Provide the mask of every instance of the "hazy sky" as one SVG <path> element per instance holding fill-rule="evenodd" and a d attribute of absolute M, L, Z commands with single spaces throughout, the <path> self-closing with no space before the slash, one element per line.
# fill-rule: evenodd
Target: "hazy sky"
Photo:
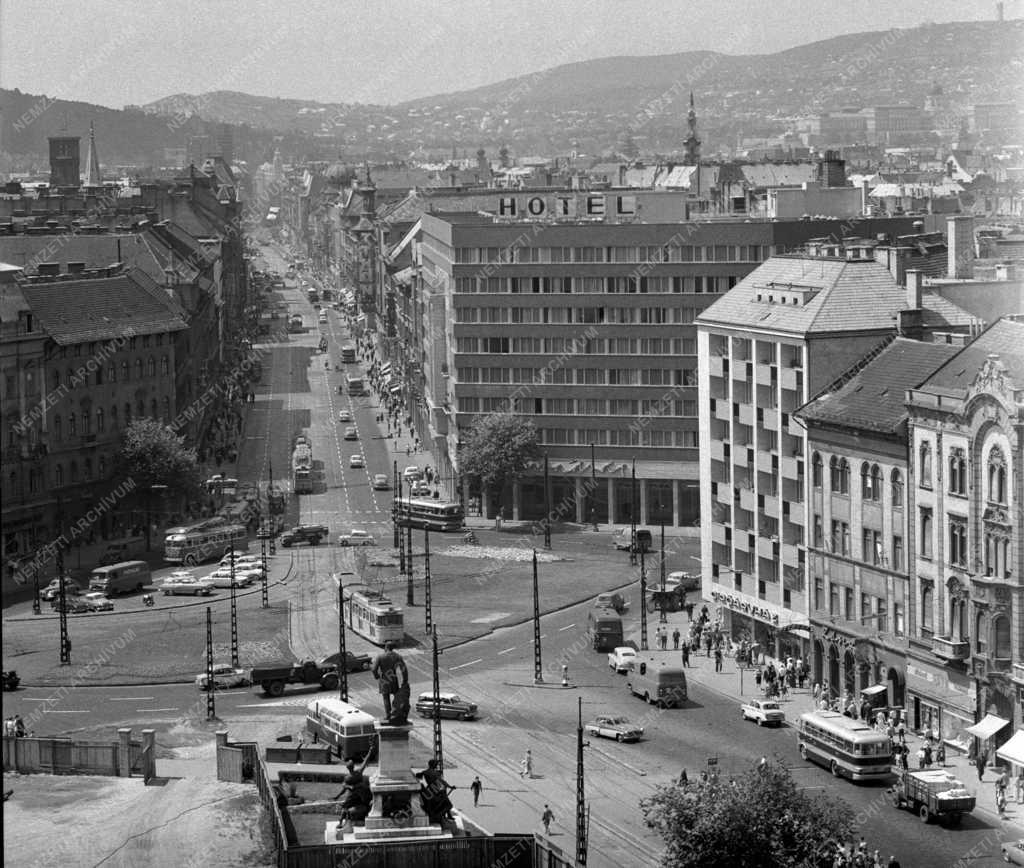
<path fill-rule="evenodd" d="M 994 18 L 995 2 L 972 0 L 860 0 L 777 0 L 773 2 L 653 0 L 367 0 L 65 0 L 0 0 L 0 86 L 119 108 L 126 103 L 145 103 L 173 93 L 224 90 L 325 101 L 393 102 L 480 85 L 574 61 L 616 55 L 650 55 L 706 48 L 737 55 L 770 52 L 844 33 L 912 26 L 925 22 Z M 1007 18 L 1024 10 L 1024 0 L 1006 0 Z"/>

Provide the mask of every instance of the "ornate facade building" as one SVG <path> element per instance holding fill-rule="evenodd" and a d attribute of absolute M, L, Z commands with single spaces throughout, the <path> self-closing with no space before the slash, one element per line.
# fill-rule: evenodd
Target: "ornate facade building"
<path fill-rule="evenodd" d="M 1024 695 L 1024 563 L 1021 550 L 1024 516 L 1021 507 L 1024 449 L 1024 317 L 1002 318 L 909 393 L 910 458 L 909 517 L 914 548 L 911 560 L 911 584 L 915 603 L 910 626 L 907 675 L 908 713 L 913 728 L 937 730 L 945 740 L 967 744 L 965 729 L 989 713 L 1007 722 L 994 733 L 994 747 L 1005 741 L 1022 722 L 1021 700 Z"/>

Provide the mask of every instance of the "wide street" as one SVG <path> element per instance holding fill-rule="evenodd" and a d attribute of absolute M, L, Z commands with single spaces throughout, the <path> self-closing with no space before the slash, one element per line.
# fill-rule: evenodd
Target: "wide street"
<path fill-rule="evenodd" d="M 577 703 L 581 700 L 584 721 L 603 711 L 625 714 L 645 728 L 645 738 L 633 745 L 591 738 L 585 752 L 586 792 L 590 807 L 590 865 L 603 867 L 653 865 L 660 842 L 643 824 L 638 801 L 659 785 L 673 782 L 685 767 L 692 780 L 715 758 L 720 775 L 727 777 L 766 756 L 789 766 L 800 787 L 844 798 L 857 811 L 858 831 L 887 858 L 896 853 L 904 866 L 995 865 L 1004 833 L 976 812 L 955 829 L 923 824 L 910 813 L 894 811 L 882 785 L 853 785 L 799 759 L 795 729 L 765 730 L 740 720 L 737 699 L 718 687 L 725 683 L 703 660 L 691 671 L 689 699 L 684 708 L 660 711 L 627 694 L 624 677 L 609 670 L 605 654 L 592 651 L 585 637 L 591 590 L 565 588 L 566 601 L 586 599 L 551 611 L 540 621 L 545 684 L 534 685 L 533 623 L 509 612 L 502 595 L 523 594 L 522 587 L 501 589 L 500 578 L 486 589 L 497 628 L 453 645 L 459 626 L 447 621 L 448 646 L 440 658 L 442 690 L 454 690 L 479 705 L 480 720 L 443 723 L 446 776 L 457 787 L 455 804 L 491 831 L 536 828 L 544 803 L 554 809 L 553 841 L 567 851 L 574 850 Z M 390 492 L 375 492 L 369 484 L 373 473 L 391 473 L 393 462 L 428 464 L 428 456 L 406 457 L 376 426 L 376 402 L 339 395 L 338 350 L 349 337 L 337 313 L 329 313 L 327 356 L 317 353 L 316 313 L 293 285 L 284 293 L 291 309 L 303 312 L 309 331 L 273 348 L 247 422 L 236 474 L 240 480 L 265 483 L 272 469 L 277 484 L 289 486 L 291 441 L 302 431 L 311 439 L 320 482 L 314 494 L 290 499 L 288 522 L 325 523 L 335 535 L 353 528 L 369 530 L 385 545 L 372 550 L 378 557 L 390 553 Z M 205 696 L 188 683 L 142 683 L 129 686 L 77 686 L 51 706 L 34 727 L 39 734 L 153 727 L 164 745 L 182 724 L 205 717 Z M 271 603 L 290 610 L 282 636 L 247 637 L 301 657 L 337 647 L 334 601 L 323 597 L 329 573 L 354 571 L 354 552 L 333 546 L 278 551 L 273 563 Z M 217 716 L 233 738 L 300 734 L 305 705 L 318 691 L 293 688 L 277 701 L 246 688 L 216 694 Z M 4 717 L 18 712 L 27 718 L 56 693 L 55 687 L 29 687 L 4 697 Z M 375 714 L 382 708 L 370 673 L 350 674 L 350 699 Z M 421 644 L 406 651 L 414 693 L 430 689 L 430 657 Z M 589 555 L 610 564 L 607 589 L 633 580 L 622 555 L 605 546 Z M 337 417 L 340 409 L 351 408 L 360 439 L 345 441 Z M 467 786 L 477 773 L 485 786 L 481 807 L 473 809 Z M 414 718 L 421 754 L 428 755 L 430 722 Z M 534 778 L 520 776 L 520 762 L 528 747 L 534 756 Z M 348 649 L 374 653 L 373 645 L 350 634 Z M 627 619 L 627 633 L 639 639 L 639 618 L 634 610 Z M 460 586 L 449 584 L 435 606 L 457 598 Z M 588 539 L 558 540 L 584 556 Z M 480 531 L 482 545 L 503 542 L 496 532 Z M 271 270 L 287 268 L 276 253 L 266 257 Z M 349 468 L 352 454 L 364 454 L 366 468 Z M 180 611 L 179 618 L 198 618 L 202 605 Z M 245 611 L 258 607 L 259 593 L 244 599 Z M 479 592 L 479 583 L 466 577 L 466 593 Z M 569 687 L 560 684 L 562 663 L 568 665 Z M 639 594 L 635 584 L 629 594 L 636 604 Z"/>

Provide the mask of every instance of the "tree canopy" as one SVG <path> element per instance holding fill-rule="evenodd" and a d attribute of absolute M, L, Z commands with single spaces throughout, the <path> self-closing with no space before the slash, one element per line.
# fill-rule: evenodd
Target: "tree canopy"
<path fill-rule="evenodd" d="M 492 492 L 499 492 L 511 481 L 524 472 L 541 454 L 534 425 L 529 419 L 511 413 L 491 413 L 477 418 L 460 446 L 460 464 L 462 472 L 479 478 L 484 488 Z"/>
<path fill-rule="evenodd" d="M 853 827 L 853 810 L 842 802 L 816 792 L 813 801 L 798 789 L 790 774 L 781 764 L 768 762 L 736 777 L 735 784 L 721 777 L 662 787 L 652 796 L 641 801 L 646 824 L 661 834 L 666 846 L 662 864 L 676 868 L 688 866 L 742 868 L 788 868 L 792 866 L 830 864 L 838 842 L 850 840 Z M 829 862 L 821 862 L 827 853 Z"/>
<path fill-rule="evenodd" d="M 133 479 L 138 490 L 146 490 L 156 486 L 164 486 L 176 492 L 187 492 L 198 486 L 200 473 L 195 450 L 187 447 L 183 438 L 176 435 L 173 429 L 153 419 L 144 418 L 133 421 L 125 431 L 120 454 L 122 464 L 121 471 L 128 478 Z"/>

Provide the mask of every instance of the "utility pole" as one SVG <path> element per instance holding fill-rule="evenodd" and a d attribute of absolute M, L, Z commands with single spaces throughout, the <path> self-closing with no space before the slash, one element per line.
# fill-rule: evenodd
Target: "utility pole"
<path fill-rule="evenodd" d="M 660 571 L 660 580 L 661 594 L 659 608 L 660 612 L 659 623 L 667 623 L 666 600 L 665 594 L 666 590 L 665 548 L 665 528 L 663 516 L 662 515 L 661 528 Z"/>
<path fill-rule="evenodd" d="M 548 455 L 545 451 L 544 464 L 544 486 L 545 508 L 544 531 L 544 545 L 546 550 L 551 550 L 551 532 L 550 528 L 551 522 L 550 493 L 549 468 L 549 462 Z"/>
<path fill-rule="evenodd" d="M 340 572 L 337 577 L 338 585 L 338 634 L 339 656 L 338 676 L 339 682 L 339 696 L 342 701 L 348 702 L 348 683 L 347 656 L 344 607 L 343 579 Z"/>
<path fill-rule="evenodd" d="M 433 733 L 433 745 L 434 757 L 437 761 L 439 771 L 443 772 L 443 750 L 440 709 L 439 672 L 439 663 L 438 659 L 440 652 L 438 648 L 437 631 L 435 626 L 432 630 L 432 667 L 433 711 L 432 717 Z"/>
<path fill-rule="evenodd" d="M 207 687 L 206 707 L 208 721 L 216 719 L 213 665 L 212 607 L 206 606 L 206 665 Z"/>
<path fill-rule="evenodd" d="M 237 612 L 237 592 L 235 578 L 235 555 L 234 542 L 232 541 L 230 547 L 230 619 L 231 641 L 231 665 L 237 669 L 239 665 Z"/>
<path fill-rule="evenodd" d="M 399 522 L 399 517 L 402 511 L 400 503 L 402 498 L 402 481 L 399 477 L 397 487 L 397 496 L 393 507 L 394 511 L 396 547 L 398 547 L 400 563 L 400 575 L 404 575 L 406 571 L 404 540 L 405 536 L 401 529 Z"/>
<path fill-rule="evenodd" d="M 636 522 L 637 504 L 636 499 L 637 493 L 635 463 L 635 457 L 632 463 L 631 496 L 630 511 L 631 529 L 630 562 L 630 566 L 636 566 L 637 562 L 636 527 Z"/>
<path fill-rule="evenodd" d="M 596 516 L 596 509 L 594 505 L 594 499 L 596 496 L 596 478 L 595 455 L 595 443 L 590 443 L 591 455 L 591 483 L 592 481 L 591 491 L 588 497 L 590 517 L 594 532 L 598 531 L 598 524 Z"/>
<path fill-rule="evenodd" d="M 65 575 L 63 553 L 62 549 L 58 546 L 56 556 L 59 584 L 59 602 L 60 660 L 61 665 L 71 663 L 71 644 L 68 632 L 66 582 Z"/>
<path fill-rule="evenodd" d="M 412 524 L 410 520 L 407 526 L 407 556 L 406 560 L 407 572 L 407 606 L 414 606 L 414 583 L 412 532 Z"/>
<path fill-rule="evenodd" d="M 425 600 L 425 631 L 429 634 L 433 631 L 432 615 L 431 579 L 430 566 L 429 528 L 424 527 L 424 560 Z"/>
<path fill-rule="evenodd" d="M 397 460 L 393 460 L 393 467 L 394 488 L 397 495 L 393 508 L 393 519 L 394 547 L 398 549 L 400 545 L 399 536 L 398 513 L 396 509 L 397 504 L 402 495 L 401 480 L 398 474 L 398 465 Z"/>
<path fill-rule="evenodd" d="M 576 866 L 586 866 L 588 849 L 587 842 L 587 813 L 585 799 L 583 747 L 585 746 L 582 719 L 582 698 L 578 697 L 577 757 L 576 825 Z"/>
<path fill-rule="evenodd" d="M 269 607 L 268 582 L 268 567 L 267 560 L 268 556 L 267 547 L 267 539 L 263 535 L 260 540 L 261 544 L 261 605 L 264 609 Z"/>
<path fill-rule="evenodd" d="M 34 596 L 32 609 L 34 615 L 41 615 L 41 601 L 39 581 L 39 567 L 37 561 L 39 555 L 38 551 L 34 555 L 32 564 L 34 583 Z"/>
<path fill-rule="evenodd" d="M 533 568 L 533 604 L 534 611 L 533 615 L 534 627 L 534 684 L 543 684 L 540 627 L 540 616 L 537 555 L 534 549 L 532 562 Z"/>
<path fill-rule="evenodd" d="M 647 590 L 645 556 L 642 547 L 639 554 L 640 560 L 641 603 L 641 650 L 648 650 L 647 600 L 646 599 Z"/>

